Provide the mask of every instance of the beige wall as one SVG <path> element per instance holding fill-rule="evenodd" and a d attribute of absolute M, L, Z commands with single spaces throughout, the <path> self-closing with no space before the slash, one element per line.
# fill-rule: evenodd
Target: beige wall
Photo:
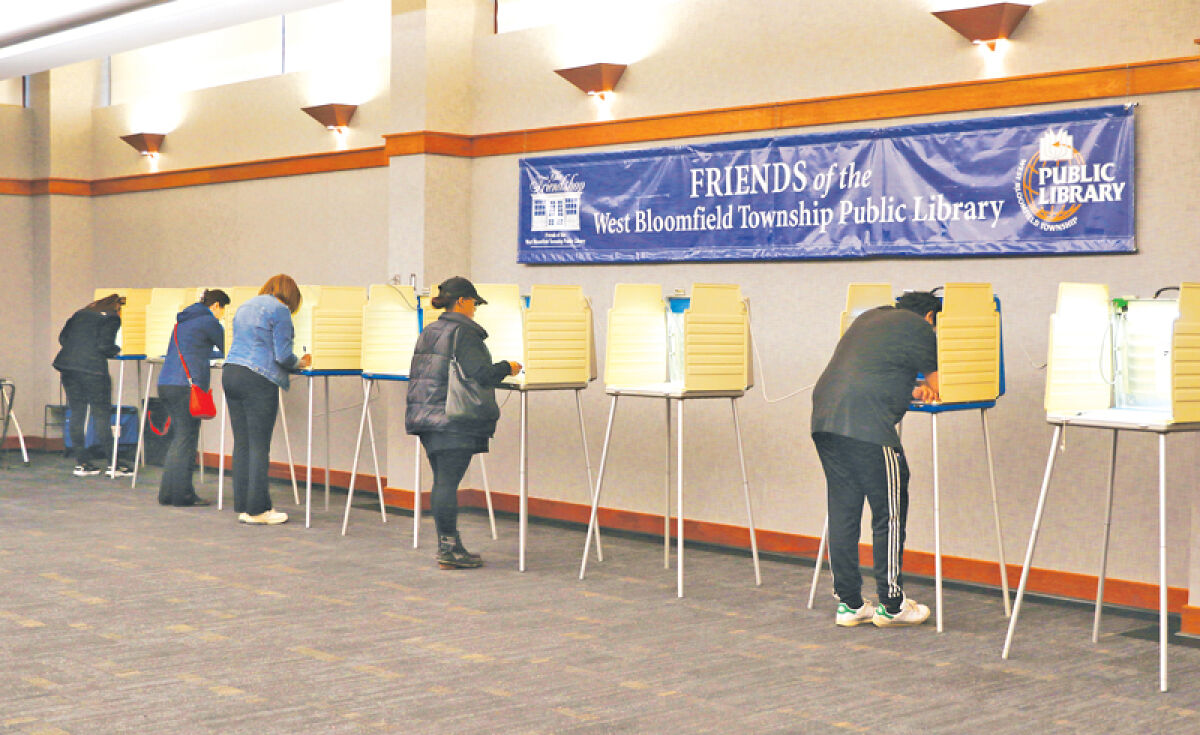
<path fill-rule="evenodd" d="M 1200 277 L 1200 237 L 1189 214 L 1200 179 L 1195 130 L 1200 94 L 1189 92 L 1110 100 L 1137 102 L 1138 254 L 1125 256 L 610 266 L 522 266 L 517 264 L 517 156 L 465 159 L 430 156 L 393 157 L 388 168 L 96 197 L 0 197 L 0 235 L 11 238 L 31 275 L 23 292 L 40 306 L 29 328 L 0 334 L 0 351 L 18 352 L 32 339 L 23 376 L 38 386 L 18 415 L 31 425 L 53 384 L 36 376 L 52 355 L 49 338 L 73 305 L 101 281 L 122 285 L 253 284 L 282 269 L 303 282 L 364 285 L 415 272 L 424 286 L 456 273 L 491 282 L 583 284 L 593 303 L 602 359 L 606 310 L 617 282 L 657 282 L 672 290 L 699 281 L 739 282 L 750 299 L 762 378 L 740 404 L 754 506 L 760 527 L 817 536 L 822 526 L 824 481 L 808 434 L 809 394 L 774 403 L 766 400 L 815 382 L 832 348 L 847 282 L 885 280 L 899 288 L 926 288 L 950 281 L 990 281 L 1004 302 L 1008 393 L 992 413 L 991 422 L 1009 562 L 1020 562 L 1050 437 L 1041 407 L 1048 318 L 1060 280 L 1107 282 L 1115 293 L 1149 294 L 1158 287 Z M 999 70 L 989 70 L 981 52 L 928 14 L 925 2 L 884 0 L 838 4 L 704 0 L 664 4 L 648 21 L 638 58 L 579 60 L 577 37 L 553 27 L 493 36 L 488 0 L 394 1 L 391 87 L 361 107 L 343 146 L 380 146 L 382 134 L 424 130 L 476 133 L 588 122 L 598 119 L 595 104 L 552 72 L 558 67 L 599 60 L 631 63 L 611 108 L 616 117 L 634 117 L 1180 56 L 1194 53 L 1190 34 L 1178 30 L 1200 10 L 1199 0 L 1049 0 L 1036 6 L 1018 30 Z M 134 131 L 135 105 L 93 108 L 95 66 L 79 65 L 40 76 L 51 102 L 29 114 L 0 108 L 0 177 L 56 176 L 102 178 L 147 172 L 149 165 L 116 137 Z M 163 171 L 337 150 L 338 141 L 302 113 L 306 76 L 295 74 L 191 93 L 158 161 Z M 1099 545 L 1108 439 L 1099 432 L 1072 431 L 1060 463 L 1037 559 L 1039 566 L 1094 574 Z M 953 415 L 941 418 L 943 548 L 947 554 L 994 559 L 987 480 L 977 416 Z M 687 407 L 688 517 L 740 525 L 744 522 L 728 406 L 719 402 L 698 402 Z M 654 401 L 626 400 L 619 408 L 604 504 L 653 513 L 662 503 L 663 407 Z M 1122 439 L 1111 574 L 1125 579 L 1156 580 L 1153 441 L 1141 436 Z M 531 396 L 532 494 L 585 503 L 587 492 L 571 395 Z M 1172 507 L 1171 584 L 1200 580 L 1200 561 L 1188 557 L 1197 450 L 1186 436 L 1169 441 Z M 929 418 L 915 415 L 904 422 L 913 475 L 910 548 L 931 551 Z M 394 487 L 410 487 L 413 454 L 403 430 L 403 386 L 386 385 L 375 402 L 377 426 L 387 426 L 386 470 Z M 354 381 L 334 381 L 332 465 L 349 469 L 361 392 Z M 517 487 L 517 401 L 508 402 L 488 465 L 493 488 L 511 492 Z M 592 461 L 597 463 L 609 401 L 598 384 L 584 393 Z M 293 390 L 287 404 L 296 458 L 302 462 L 304 390 Z M 315 463 L 324 464 L 323 434 L 317 433 Z M 980 113 L 984 115 L 1029 112 L 1043 107 Z M 926 122 L 943 115 L 877 123 Z M 278 433 L 275 460 L 285 458 Z"/>

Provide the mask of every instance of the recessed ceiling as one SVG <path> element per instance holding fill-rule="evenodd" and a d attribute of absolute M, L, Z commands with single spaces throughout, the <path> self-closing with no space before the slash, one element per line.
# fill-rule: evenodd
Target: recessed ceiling
<path fill-rule="evenodd" d="M 85 60 L 100 58 L 136 48 L 334 2 L 330 0 L 34 0 L 30 2 L 6 2 L 0 32 L 0 79 L 14 78 Z"/>

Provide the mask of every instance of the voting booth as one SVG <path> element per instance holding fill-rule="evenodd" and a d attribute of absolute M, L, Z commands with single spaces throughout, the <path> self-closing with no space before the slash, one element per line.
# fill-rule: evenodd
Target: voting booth
<path fill-rule="evenodd" d="M 197 301 L 197 288 L 152 288 L 150 299 L 145 311 L 146 356 L 150 359 L 160 359 L 166 356 L 179 311 Z"/>
<path fill-rule="evenodd" d="M 364 307 L 367 302 L 366 289 L 362 287 L 302 286 L 301 287 L 302 305 L 292 317 L 295 330 L 295 353 L 300 354 L 312 354 L 312 362 L 309 369 L 313 371 L 338 370 L 359 370 L 362 353 L 362 336 Z"/>
<path fill-rule="evenodd" d="M 478 307 L 473 319 L 488 332 L 486 343 L 494 360 L 509 360 L 521 363 L 524 369 L 520 374 L 506 378 L 500 388 L 518 391 L 520 395 L 519 507 L 519 529 L 518 570 L 525 571 L 528 528 L 529 464 L 528 427 L 529 393 L 569 389 L 574 392 L 589 493 L 593 486 L 580 393 L 596 376 L 591 306 L 580 286 L 539 284 L 533 285 L 528 296 L 522 295 L 518 284 L 475 283 L 476 291 L 487 303 Z"/>
<path fill-rule="evenodd" d="M 411 285 L 377 284 L 369 287 L 367 301 L 362 308 L 361 360 L 363 388 L 363 401 L 341 533 L 346 535 L 355 488 L 355 482 L 364 429 L 368 432 L 375 469 L 376 486 L 382 522 L 387 523 L 386 509 L 370 404 L 371 387 L 378 381 L 407 381 L 415 345 L 421 329 L 421 311 L 419 297 Z M 415 450 L 414 535 L 416 539 L 420 513 L 420 438 L 414 437 Z"/>
<path fill-rule="evenodd" d="M 118 342 L 123 356 L 144 356 L 146 352 L 146 310 L 150 302 L 152 289 L 144 288 L 96 288 L 92 299 L 97 300 L 116 293 L 127 299 L 121 313 L 122 324 L 118 337 Z"/>
<path fill-rule="evenodd" d="M 937 631 L 943 631 L 943 585 L 940 522 L 940 484 L 938 454 L 938 416 L 944 413 L 979 410 L 988 469 L 998 553 L 999 579 L 1007 615 L 1010 603 L 987 412 L 1004 392 L 1000 303 L 988 283 L 948 283 L 941 290 L 942 308 L 936 319 L 939 402 L 932 404 L 914 403 L 909 408 L 909 413 L 928 413 L 931 418 L 935 563 L 935 606 Z M 843 334 L 857 316 L 870 309 L 895 304 L 889 283 L 853 283 L 848 286 L 845 310 L 840 315 L 840 330 Z M 828 537 L 828 520 L 826 516 L 808 602 L 809 609 L 813 606 Z"/>
<path fill-rule="evenodd" d="M 389 285 L 370 285 L 367 300 L 362 309 L 361 366 L 364 373 L 387 375 L 407 375 L 411 364 L 414 346 L 420 331 L 417 296 L 412 286 Z"/>
<path fill-rule="evenodd" d="M 1015 604 L 1001 657 L 1008 659 L 1061 438 L 1068 426 L 1111 431 L 1111 449 L 1106 500 L 1106 512 L 1092 634 L 1094 644 L 1099 641 L 1113 504 L 1118 436 L 1121 431 L 1152 433 L 1158 438 L 1160 692 L 1168 689 L 1167 655 L 1166 504 L 1166 436 L 1171 433 L 1200 431 L 1200 283 L 1184 283 L 1178 287 L 1178 298 L 1111 297 L 1107 284 L 1061 283 L 1055 312 L 1051 317 L 1044 407 L 1054 429 Z M 1174 287 L 1159 289 L 1158 296 Z"/>
<path fill-rule="evenodd" d="M 688 399 L 729 398 L 732 410 L 737 452 L 742 474 L 742 489 L 747 511 L 756 585 L 762 582 L 736 401 L 753 385 L 748 301 L 736 284 L 694 284 L 690 294 L 680 291 L 665 299 L 659 284 L 617 284 L 608 318 L 605 375 L 606 391 L 612 398 L 580 574 L 584 578 L 592 535 L 598 529 L 597 514 L 618 398 L 626 396 L 663 399 L 666 406 L 667 471 L 664 516 L 664 567 L 670 567 L 670 458 L 672 409 L 676 410 L 677 580 L 677 596 L 684 596 L 684 484 L 683 480 L 684 406 Z"/>

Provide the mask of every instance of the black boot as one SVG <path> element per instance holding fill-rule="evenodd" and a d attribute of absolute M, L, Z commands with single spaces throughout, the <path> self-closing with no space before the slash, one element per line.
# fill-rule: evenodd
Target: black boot
<path fill-rule="evenodd" d="M 454 536 L 438 535 L 438 545 L 437 562 L 442 569 L 470 568 L 477 568 L 483 565 L 481 555 L 469 553 L 462 544 L 459 534 L 455 532 Z"/>

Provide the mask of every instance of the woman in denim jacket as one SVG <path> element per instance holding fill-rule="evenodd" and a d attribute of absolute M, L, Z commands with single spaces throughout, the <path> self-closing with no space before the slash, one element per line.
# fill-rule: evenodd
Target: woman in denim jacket
<path fill-rule="evenodd" d="M 269 491 L 268 467 L 272 435 L 278 409 L 278 388 L 289 388 L 288 369 L 308 367 L 311 355 L 298 356 L 293 353 L 294 328 L 291 317 L 301 306 L 301 293 L 295 281 L 288 275 L 280 274 L 268 279 L 256 297 L 248 300 L 239 307 L 233 319 L 232 338 L 222 377 L 234 439 L 232 472 L 235 510 L 242 523 L 274 525 L 286 522 L 288 514 L 274 511 Z"/>

